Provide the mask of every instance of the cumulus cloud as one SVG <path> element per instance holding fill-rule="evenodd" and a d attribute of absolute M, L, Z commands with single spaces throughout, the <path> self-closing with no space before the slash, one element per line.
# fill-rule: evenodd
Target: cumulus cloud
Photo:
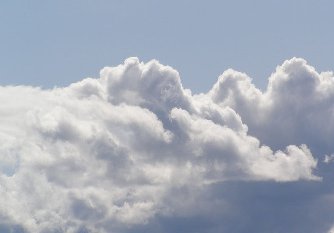
<path fill-rule="evenodd" d="M 177 71 L 154 60 L 147 63 L 140 62 L 137 58 L 129 58 L 120 66 L 102 68 L 99 78 L 88 78 L 67 87 L 44 90 L 39 88 L 26 86 L 0 86 L 1 105 L 0 110 L 0 191 L 1 195 L 0 210 L 0 229 L 10 229 L 15 232 L 124 232 L 142 231 L 169 232 L 177 230 L 168 228 L 166 222 L 171 221 L 177 226 L 177 219 L 213 219 L 237 210 L 239 201 L 226 202 L 233 196 L 228 192 L 222 193 L 219 188 L 234 182 L 241 184 L 297 182 L 320 184 L 327 173 L 320 172 L 324 155 L 334 153 L 332 141 L 334 129 L 333 112 L 334 81 L 332 73 L 318 73 L 302 59 L 293 58 L 277 68 L 270 78 L 267 90 L 262 92 L 255 87 L 247 75 L 233 70 L 226 70 L 208 93 L 193 95 L 190 90 L 183 88 Z M 201 232 L 232 232 L 227 224 L 223 227 L 219 225 L 216 221 Z"/>
<path fill-rule="evenodd" d="M 280 148 L 292 144 L 306 144 L 315 151 L 319 152 L 318 156 L 331 153 L 334 149 L 334 145 L 331 141 L 334 135 L 334 122 L 333 118 L 334 96 L 334 81 L 332 72 L 317 73 L 314 68 L 307 64 L 305 60 L 298 58 L 294 58 L 284 62 L 283 65 L 277 67 L 275 72 L 271 76 L 266 90 L 262 92 L 253 85 L 250 78 L 245 74 L 231 70 L 226 71 L 220 76 L 218 81 L 209 93 L 213 101 L 221 106 L 229 106 L 235 110 L 242 118 L 244 122 L 249 128 L 249 132 L 261 140 L 265 144 L 274 148 Z"/>

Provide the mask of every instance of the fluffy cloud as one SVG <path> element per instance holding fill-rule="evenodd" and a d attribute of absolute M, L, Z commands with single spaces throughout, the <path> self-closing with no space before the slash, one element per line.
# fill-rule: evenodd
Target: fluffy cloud
<path fill-rule="evenodd" d="M 255 87 L 247 75 L 231 70 L 225 71 L 209 93 L 196 95 L 183 88 L 177 71 L 156 61 L 142 63 L 136 58 L 129 58 L 120 66 L 103 68 L 98 79 L 88 78 L 64 88 L 48 90 L 25 86 L 12 86 L 0 87 L 0 128 L 0 197 L 0 231 L 29 232 L 148 232 L 168 232 L 191 229 L 186 227 L 177 228 L 178 224 L 197 218 L 201 222 L 215 221 L 200 232 L 243 232 L 242 228 L 233 230 L 227 223 L 221 227 L 218 215 L 227 219 L 240 210 L 241 190 L 248 195 L 242 187 L 254 184 L 277 184 L 301 182 L 314 185 L 326 183 L 328 162 L 322 163 L 334 150 L 332 142 L 334 129 L 333 112 L 334 81 L 332 73 L 318 73 L 302 59 L 291 59 L 276 69 L 270 78 L 267 90 L 263 93 Z M 239 190 L 229 186 L 234 183 L 242 184 Z M 325 191 L 321 190 L 321 201 L 325 198 Z M 175 228 L 170 228 L 168 222 L 173 222 Z M 226 186 L 230 191 L 222 192 Z M 248 209 L 255 211 L 256 205 Z"/>
<path fill-rule="evenodd" d="M 334 144 L 330 142 L 334 136 L 334 81 L 332 72 L 317 73 L 314 68 L 308 65 L 305 60 L 298 58 L 294 58 L 284 62 L 282 66 L 278 66 L 275 72 L 271 75 L 266 91 L 262 92 L 253 85 L 250 78 L 245 74 L 230 70 L 223 73 L 209 94 L 214 102 L 221 106 L 229 106 L 235 110 L 242 118 L 244 122 L 249 128 L 249 132 L 260 139 L 264 143 L 274 148 L 280 148 L 292 144 L 307 144 L 310 148 L 319 153 L 317 156 L 323 156 L 325 153 L 330 154 L 334 149 Z"/>

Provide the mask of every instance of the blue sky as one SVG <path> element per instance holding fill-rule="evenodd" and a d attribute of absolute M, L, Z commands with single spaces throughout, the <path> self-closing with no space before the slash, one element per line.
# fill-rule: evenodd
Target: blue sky
<path fill-rule="evenodd" d="M 334 233 L 334 72 L 321 72 L 333 69 L 334 39 L 332 14 L 334 3 L 330 1 L 170 1 L 146 0 L 120 1 L 87 0 L 45 1 L 1 1 L 0 9 L 0 233 L 95 233 L 138 233 L 142 232 L 167 233 L 191 232 L 210 233 Z"/>
<path fill-rule="evenodd" d="M 229 67 L 246 73 L 254 79 L 254 83 L 262 89 L 266 86 L 268 77 L 275 69 L 277 65 L 294 56 L 303 57 L 320 71 L 333 70 L 334 62 L 331 58 L 334 51 L 334 35 L 332 28 L 332 10 L 334 6 L 333 1 L 304 1 L 298 0 L 286 1 L 260 0 L 250 1 L 175 1 L 159 1 L 149 0 L 137 1 L 119 0 L 108 1 L 100 0 L 94 1 L 84 0 L 60 1 L 2 1 L 0 7 L 0 26 L 1 30 L 0 57 L 0 84 L 26 84 L 45 87 L 64 86 L 88 76 L 98 77 L 99 70 L 104 66 L 117 65 L 130 56 L 136 56 L 145 61 L 156 59 L 175 68 L 180 72 L 183 85 L 196 93 L 209 90 L 220 74 Z"/>

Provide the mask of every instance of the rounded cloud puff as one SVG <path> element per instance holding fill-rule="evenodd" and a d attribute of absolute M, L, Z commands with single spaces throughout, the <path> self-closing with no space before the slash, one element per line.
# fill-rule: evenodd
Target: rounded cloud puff
<path fill-rule="evenodd" d="M 117 67 L 105 67 L 100 73 L 100 79 L 88 78 L 67 87 L 47 90 L 25 86 L 0 87 L 1 110 L 0 159 L 1 226 L 5 229 L 13 229 L 17 232 L 125 232 L 133 227 L 147 223 L 157 216 L 172 216 L 181 209 L 196 208 L 191 201 L 182 203 L 183 196 L 176 191 L 182 189 L 191 190 L 194 197 L 199 198 L 214 184 L 232 180 L 251 181 L 276 181 L 321 180 L 314 172 L 317 162 L 308 147 L 316 148 L 315 142 L 333 152 L 334 148 L 327 139 L 333 134 L 332 106 L 334 91 L 332 77 L 327 74 L 318 74 L 301 59 L 293 59 L 284 63 L 270 78 L 268 89 L 263 93 L 256 89 L 247 75 L 231 70 L 225 71 L 208 94 L 192 95 L 190 91 L 183 88 L 177 71 L 154 60 L 144 64 L 136 58 L 130 58 Z M 311 138 L 311 129 L 317 139 Z M 326 126 L 319 123 L 326 121 Z"/>

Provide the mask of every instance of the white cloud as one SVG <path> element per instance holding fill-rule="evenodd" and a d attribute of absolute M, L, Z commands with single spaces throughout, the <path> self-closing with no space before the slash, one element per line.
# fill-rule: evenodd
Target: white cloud
<path fill-rule="evenodd" d="M 334 227 L 333 227 L 326 233 L 334 233 Z"/>
<path fill-rule="evenodd" d="M 323 161 L 325 163 L 330 163 L 334 161 L 334 154 L 330 154 L 332 155 L 325 155 Z"/>
<path fill-rule="evenodd" d="M 267 89 L 263 93 L 259 90 L 251 83 L 251 79 L 245 74 L 230 70 L 226 71 L 220 76 L 218 81 L 209 93 L 213 101 L 221 106 L 229 106 L 235 110 L 241 117 L 243 121 L 249 128 L 250 133 L 260 139 L 260 141 L 270 146 L 275 149 L 284 147 L 290 144 L 306 144 L 315 152 L 316 157 L 321 157 L 334 151 L 334 144 L 330 142 L 334 136 L 334 80 L 332 72 L 317 73 L 314 68 L 308 65 L 305 60 L 298 58 L 294 58 L 284 62 L 283 65 L 277 67 L 275 72 L 270 77 Z"/>
<path fill-rule="evenodd" d="M 156 61 L 142 63 L 136 58 L 129 58 L 120 66 L 103 68 L 99 79 L 88 78 L 64 88 L 48 90 L 24 86 L 10 87 L 0 87 L 0 99 L 2 104 L 0 108 L 0 171 L 0 214 L 5 220 L 0 225 L 9 226 L 19 226 L 29 232 L 124 232 L 131 227 L 147 223 L 157 216 L 171 216 L 182 212 L 186 215 L 196 211 L 196 203 L 211 185 L 225 181 L 237 180 L 248 181 L 278 181 L 321 180 L 314 172 L 318 164 L 308 148 L 316 140 L 324 140 L 319 144 L 333 150 L 328 137 L 333 136 L 331 111 L 334 86 L 330 73 L 318 74 L 301 59 L 293 59 L 284 63 L 270 79 L 267 91 L 263 93 L 257 90 L 246 75 L 232 70 L 226 71 L 208 94 L 192 95 L 190 91 L 183 88 L 177 71 Z M 191 197 L 185 198 L 183 194 L 175 191 L 182 188 L 192 191 Z"/>

